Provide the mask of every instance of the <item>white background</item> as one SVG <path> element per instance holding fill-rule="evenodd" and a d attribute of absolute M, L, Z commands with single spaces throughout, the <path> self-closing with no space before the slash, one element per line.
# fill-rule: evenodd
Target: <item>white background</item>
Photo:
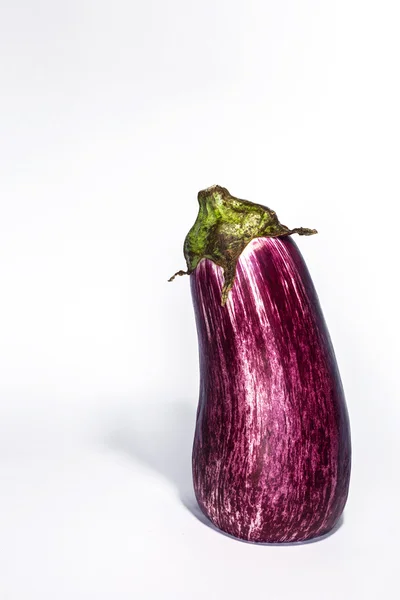
<path fill-rule="evenodd" d="M 397 1 L 325 0 L 185 0 L 68 0 L 3 0 L 0 17 L 0 283 L 0 599 L 5 600 L 215 600 L 252 598 L 312 600 L 398 598 L 399 489 L 399 310 L 398 221 L 400 145 L 399 6 Z M 197 343 L 188 280 L 182 277 L 170 285 L 165 280 L 184 264 L 181 244 L 197 213 L 196 191 L 218 182 L 234 194 L 272 207 L 287 226 L 317 227 L 320 235 L 296 240 L 311 271 L 332 336 L 346 392 L 353 437 L 353 467 L 351 491 L 342 527 L 328 539 L 307 545 L 274 547 L 240 543 L 207 526 L 196 508 L 191 489 L 190 456 L 198 389 Z"/>

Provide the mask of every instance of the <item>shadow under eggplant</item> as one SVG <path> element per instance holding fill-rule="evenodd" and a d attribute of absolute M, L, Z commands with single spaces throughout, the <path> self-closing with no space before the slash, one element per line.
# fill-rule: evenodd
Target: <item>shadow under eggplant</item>
<path fill-rule="evenodd" d="M 220 534 L 244 543 L 263 546 L 294 546 L 315 543 L 331 536 L 344 524 L 343 514 L 332 530 L 322 536 L 308 540 L 298 542 L 278 543 L 257 543 L 235 538 L 214 526 L 201 510 L 196 500 L 193 488 L 191 466 L 191 459 L 196 413 L 196 409 L 194 405 L 186 401 L 167 402 L 163 405 L 151 403 L 138 406 L 130 405 L 129 410 L 122 411 L 114 420 L 113 424 L 103 438 L 105 445 L 112 450 L 122 453 L 134 460 L 139 461 L 168 480 L 177 490 L 179 499 L 185 508 L 197 519 L 203 524 Z"/>

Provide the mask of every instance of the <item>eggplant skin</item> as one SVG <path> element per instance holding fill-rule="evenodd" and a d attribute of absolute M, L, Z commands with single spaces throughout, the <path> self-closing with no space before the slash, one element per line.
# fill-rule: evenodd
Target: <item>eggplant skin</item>
<path fill-rule="evenodd" d="M 221 289 L 224 283 L 222 269 L 209 259 L 203 259 L 190 277 L 199 343 L 200 371 L 200 392 L 192 459 L 194 489 L 200 508 L 216 527 L 237 538 L 254 542 L 299 542 L 324 535 L 334 527 L 343 511 L 348 495 L 351 464 L 351 449 L 349 420 L 341 381 L 331 341 L 308 269 L 294 241 L 288 237 L 276 238 L 258 238 L 251 241 L 240 256 L 237 266 L 235 282 L 225 306 L 221 306 Z"/>

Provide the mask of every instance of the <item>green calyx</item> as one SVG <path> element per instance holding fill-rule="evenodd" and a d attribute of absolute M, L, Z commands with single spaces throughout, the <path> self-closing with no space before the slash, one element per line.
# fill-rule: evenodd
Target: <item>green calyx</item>
<path fill-rule="evenodd" d="M 180 270 L 168 280 L 172 281 L 177 275 L 191 274 L 203 258 L 208 258 L 224 269 L 224 283 L 221 296 L 221 304 L 225 305 L 229 292 L 234 284 L 237 262 L 243 250 L 252 239 L 260 237 L 277 237 L 286 236 L 296 233 L 300 235 L 312 235 L 318 232 L 314 229 L 296 228 L 291 230 L 279 222 L 275 212 L 264 206 L 233 197 L 226 188 L 216 185 L 198 192 L 199 212 L 196 220 L 186 237 L 184 244 L 184 254 L 187 265 L 187 271 Z"/>

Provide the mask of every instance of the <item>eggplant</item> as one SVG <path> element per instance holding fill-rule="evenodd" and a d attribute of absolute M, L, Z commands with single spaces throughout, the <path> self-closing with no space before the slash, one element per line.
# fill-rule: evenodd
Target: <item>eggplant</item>
<path fill-rule="evenodd" d="M 199 214 L 183 245 L 188 269 L 177 274 L 189 273 L 199 344 L 200 374 L 200 391 L 192 458 L 194 491 L 201 510 L 217 528 L 239 539 L 262 543 L 301 542 L 325 535 L 335 527 L 343 511 L 348 495 L 351 465 L 351 446 L 349 421 L 343 389 L 333 348 L 311 277 L 291 234 L 312 235 L 317 230 L 301 228 L 291 230 L 280 223 L 275 213 L 266 207 L 233 197 L 225 188 L 214 186 L 198 193 Z"/>

